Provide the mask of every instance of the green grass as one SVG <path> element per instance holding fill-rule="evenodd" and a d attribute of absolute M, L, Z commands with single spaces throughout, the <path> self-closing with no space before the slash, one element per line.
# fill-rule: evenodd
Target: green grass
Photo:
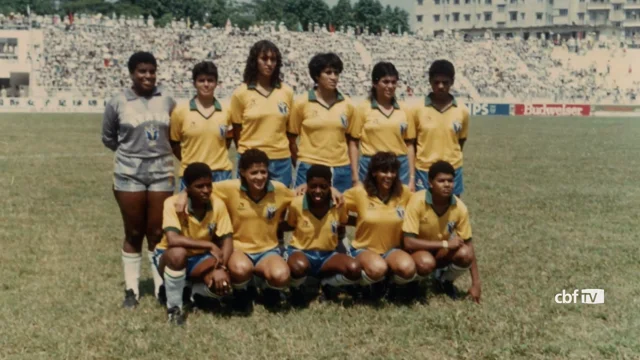
<path fill-rule="evenodd" d="M 443 296 L 430 294 L 428 304 L 405 306 L 388 303 L 378 309 L 363 305 L 312 304 L 310 309 L 273 314 L 258 305 L 251 317 L 225 317 L 201 313 L 191 315 L 184 330 L 167 326 L 165 312 L 147 295 L 134 312 L 120 309 L 123 285 L 120 251 L 123 232 L 119 213 L 111 192 L 112 156 L 100 143 L 100 116 L 71 114 L 51 115 L 3 114 L 0 118 L 0 198 L 0 247 L 0 359 L 147 359 L 168 358 L 259 359 L 405 359 L 640 359 L 638 215 L 640 211 L 640 160 L 640 121 L 633 119 L 577 118 L 474 118 L 465 152 L 465 200 L 470 210 L 483 287 L 482 305 L 475 305 L 469 301 L 453 302 Z M 606 302 L 602 305 L 558 305 L 553 299 L 556 293 L 577 288 L 605 288 Z M 143 291 L 150 292 L 149 264 L 144 260 Z M 468 275 L 457 285 L 464 290 L 470 284 Z"/>

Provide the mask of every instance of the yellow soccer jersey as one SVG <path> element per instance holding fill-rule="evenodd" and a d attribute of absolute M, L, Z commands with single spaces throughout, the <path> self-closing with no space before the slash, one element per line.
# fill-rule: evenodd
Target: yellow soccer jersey
<path fill-rule="evenodd" d="M 337 101 L 329 108 L 318 102 L 314 89 L 295 99 L 288 126 L 288 133 L 300 136 L 300 140 L 298 148 L 298 159 L 306 163 L 334 167 L 349 165 L 348 147 L 345 134 L 350 134 L 353 126 L 353 119 L 354 107 L 350 99 L 338 92 Z"/>
<path fill-rule="evenodd" d="M 397 155 L 407 155 L 408 150 L 405 141 L 415 139 L 416 135 L 415 125 L 406 105 L 393 100 L 394 111 L 388 117 L 382 113 L 377 102 L 369 99 L 360 104 L 355 110 L 354 117 L 354 124 L 351 131 L 351 136 L 360 140 L 360 145 L 361 153 L 366 156 L 372 156 L 378 152 L 392 152 Z"/>
<path fill-rule="evenodd" d="M 175 204 L 179 195 L 174 195 L 165 200 L 163 211 L 163 228 L 164 234 L 157 248 L 165 250 L 168 249 L 168 242 L 166 232 L 173 231 L 193 240 L 202 241 L 213 242 L 214 236 L 220 239 L 231 236 L 233 231 L 231 221 L 224 202 L 219 198 L 213 195 L 211 196 L 207 211 L 202 219 L 198 219 L 193 213 L 191 209 L 191 204 L 189 201 L 189 216 L 179 216 L 175 209 Z M 198 255 L 207 251 L 199 249 L 187 249 L 188 256 Z"/>
<path fill-rule="evenodd" d="M 331 251 L 335 250 L 338 244 L 338 226 L 347 222 L 348 218 L 346 207 L 336 208 L 333 203 L 323 218 L 319 219 L 309 211 L 309 205 L 307 195 L 303 195 L 295 198 L 290 205 L 287 217 L 287 221 L 290 226 L 294 228 L 290 244 L 293 247 L 303 250 Z"/>
<path fill-rule="evenodd" d="M 429 167 L 437 161 L 442 160 L 449 162 L 456 169 L 462 167 L 463 163 L 463 154 L 460 146 L 459 141 L 467 138 L 469 125 L 469 109 L 463 104 L 454 99 L 451 105 L 442 112 L 433 107 L 430 96 L 426 96 L 424 106 L 417 107 L 414 111 L 414 122 L 416 126 L 417 139 L 416 168 L 423 171 L 428 171 Z"/>
<path fill-rule="evenodd" d="M 199 162 L 207 164 L 213 171 L 222 170 L 233 170 L 226 145 L 227 132 L 231 124 L 229 112 L 215 99 L 215 110 L 209 117 L 205 117 L 198 109 L 195 100 L 193 99 L 187 103 L 179 104 L 174 110 L 171 116 L 170 136 L 172 141 L 180 142 L 182 159 L 180 170 L 180 177 L 189 164 Z"/>
<path fill-rule="evenodd" d="M 214 193 L 225 202 L 233 225 L 234 248 L 250 254 L 263 252 L 272 249 L 278 245 L 277 232 L 277 227 L 294 196 L 294 192 L 278 181 L 270 181 L 267 185 L 267 193 L 260 201 L 256 202 L 249 197 L 246 189 L 241 183 L 240 179 L 218 182 L 213 185 Z"/>
<path fill-rule="evenodd" d="M 242 125 L 242 130 L 239 137 L 238 152 L 241 154 L 249 148 L 256 148 L 265 152 L 270 159 L 283 159 L 291 157 L 288 139 L 286 134 L 290 111 L 293 105 L 293 90 L 286 85 L 282 84 L 273 89 L 269 96 L 265 96 L 256 90 L 255 84 L 243 84 L 232 94 L 230 110 L 232 123 Z"/>
<path fill-rule="evenodd" d="M 402 194 L 398 197 L 391 198 L 386 204 L 376 196 L 369 196 L 363 186 L 359 185 L 346 191 L 344 194 L 345 204 L 348 211 L 357 213 L 357 218 L 355 238 L 351 245 L 357 249 L 367 249 L 375 252 L 379 254 L 383 254 L 389 250 L 400 246 L 402 237 L 402 226 L 405 214 L 405 208 L 411 196 L 411 192 L 407 186 L 403 185 Z"/>
<path fill-rule="evenodd" d="M 423 240 L 436 241 L 448 240 L 453 233 L 457 234 L 460 238 L 466 241 L 471 239 L 472 235 L 468 212 L 467 208 L 461 200 L 455 196 L 451 196 L 451 203 L 446 213 L 441 216 L 437 215 L 432 207 L 433 202 L 430 190 L 423 190 L 413 194 L 406 208 L 405 220 L 402 228 L 405 235 L 416 237 Z"/>

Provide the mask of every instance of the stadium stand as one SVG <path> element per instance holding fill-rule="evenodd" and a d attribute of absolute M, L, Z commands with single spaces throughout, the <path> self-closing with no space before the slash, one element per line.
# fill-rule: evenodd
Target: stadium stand
<path fill-rule="evenodd" d="M 313 54 L 323 51 L 332 51 L 339 54 L 346 66 L 341 79 L 341 90 L 354 97 L 366 96 L 369 88 L 371 67 L 378 61 L 392 61 L 400 71 L 402 81 L 397 92 L 401 98 L 428 93 L 427 70 L 432 61 L 439 58 L 450 59 L 457 67 L 456 94 L 462 98 L 477 101 L 497 99 L 504 101 L 545 101 L 619 103 L 637 103 L 640 90 L 640 77 L 633 70 L 633 58 L 640 58 L 640 49 L 627 48 L 624 43 L 609 41 L 598 43 L 591 38 L 556 42 L 539 39 L 502 38 L 464 39 L 459 36 L 426 37 L 419 35 L 354 35 L 352 31 L 338 31 L 331 33 L 317 26 L 314 32 L 293 32 L 277 29 L 273 23 L 242 30 L 235 27 L 221 28 L 189 27 L 183 22 L 175 21 L 167 28 L 156 28 L 141 19 L 110 18 L 105 16 L 85 16 L 79 13 L 72 22 L 48 16 L 38 16 L 35 21 L 44 33 L 41 47 L 33 44 L 28 52 L 34 66 L 31 86 L 50 96 L 70 93 L 97 96 L 108 96 L 128 84 L 127 57 L 136 50 L 152 51 L 159 61 L 159 79 L 177 98 L 190 97 L 193 93 L 190 76 L 191 66 L 204 59 L 213 60 L 220 68 L 221 77 L 217 95 L 222 98 L 228 97 L 241 82 L 244 60 L 251 45 L 261 39 L 269 39 L 278 45 L 283 55 L 285 81 L 299 93 L 311 87 L 312 82 L 308 75 L 307 64 Z M 24 17 L 15 16 L 11 20 L 0 16 L 0 26 L 21 29 L 27 25 Z M 13 51 L 7 43 L 1 53 Z"/>

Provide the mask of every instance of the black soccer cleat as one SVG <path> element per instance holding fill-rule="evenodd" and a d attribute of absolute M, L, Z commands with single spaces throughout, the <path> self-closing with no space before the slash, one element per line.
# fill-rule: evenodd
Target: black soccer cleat
<path fill-rule="evenodd" d="M 321 288 L 322 295 L 321 300 L 326 301 L 337 301 L 339 297 L 340 291 L 341 290 L 337 288 L 329 285 L 322 285 Z"/>
<path fill-rule="evenodd" d="M 135 293 L 132 289 L 128 289 L 126 290 L 125 291 L 125 295 L 124 300 L 122 304 L 123 308 L 128 309 L 132 309 L 136 308 L 139 303 L 136 297 Z"/>
<path fill-rule="evenodd" d="M 263 305 L 268 309 L 276 309 L 281 303 L 282 297 L 281 299 L 282 292 L 278 290 L 268 288 L 262 289 L 262 295 Z"/>
<path fill-rule="evenodd" d="M 453 300 L 457 300 L 458 298 L 457 291 L 453 283 L 453 282 L 444 280 L 446 281 L 439 282 L 443 292 Z"/>
<path fill-rule="evenodd" d="M 299 286 L 301 287 L 291 287 L 290 290 L 290 298 L 289 300 L 292 306 L 297 307 L 303 307 L 307 305 L 305 290 L 304 286 Z"/>
<path fill-rule="evenodd" d="M 166 306 L 167 299 L 166 294 L 166 290 L 164 285 L 161 285 L 158 292 L 157 298 L 156 298 L 159 304 L 164 307 L 165 306 Z"/>
<path fill-rule="evenodd" d="M 179 307 L 175 306 L 167 310 L 168 320 L 169 323 L 175 325 L 179 326 L 183 326 L 185 324 L 186 320 L 186 313 Z"/>
<path fill-rule="evenodd" d="M 231 304 L 232 310 L 247 315 L 252 313 L 253 309 L 253 297 L 249 290 L 245 289 L 243 290 L 234 290 L 233 300 Z"/>

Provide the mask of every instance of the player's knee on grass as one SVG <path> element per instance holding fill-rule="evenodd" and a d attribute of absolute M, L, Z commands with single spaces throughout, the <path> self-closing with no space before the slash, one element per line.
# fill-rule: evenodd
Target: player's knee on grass
<path fill-rule="evenodd" d="M 178 270 L 186 268 L 187 260 L 187 250 L 181 247 L 173 247 L 166 250 L 162 256 L 164 262 L 166 266 L 173 270 Z"/>
<path fill-rule="evenodd" d="M 290 277 L 290 273 L 289 268 L 284 262 L 281 264 L 276 264 L 270 267 L 265 273 L 265 279 L 270 286 L 277 288 L 281 288 L 285 287 L 289 285 Z"/>
<path fill-rule="evenodd" d="M 355 259 L 351 258 L 349 258 L 345 263 L 345 272 L 343 275 L 348 279 L 354 281 L 360 279 L 361 275 L 362 269 L 360 265 Z"/>
<path fill-rule="evenodd" d="M 231 279 L 234 284 L 244 283 L 248 281 L 252 278 L 253 274 L 253 264 L 245 255 L 243 259 L 238 260 L 238 257 L 232 256 L 228 263 L 229 272 Z"/>
<path fill-rule="evenodd" d="M 436 261 L 434 257 L 429 252 L 425 251 L 419 251 L 411 255 L 415 263 L 416 267 L 417 274 L 420 276 L 426 276 L 433 272 L 436 268 Z"/>
<path fill-rule="evenodd" d="M 365 273 L 371 280 L 378 281 L 384 278 L 388 270 L 388 266 L 384 259 L 378 257 L 361 263 L 362 268 Z"/>
<path fill-rule="evenodd" d="M 291 277 L 298 279 L 306 276 L 308 271 L 310 267 L 310 263 L 306 257 L 302 252 L 294 252 L 289 258 L 287 262 L 290 270 Z"/>
<path fill-rule="evenodd" d="M 469 246 L 465 244 L 458 249 L 452 259 L 452 262 L 456 265 L 460 267 L 469 267 L 473 261 L 475 255 L 473 249 Z"/>

